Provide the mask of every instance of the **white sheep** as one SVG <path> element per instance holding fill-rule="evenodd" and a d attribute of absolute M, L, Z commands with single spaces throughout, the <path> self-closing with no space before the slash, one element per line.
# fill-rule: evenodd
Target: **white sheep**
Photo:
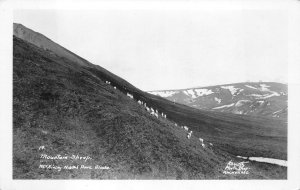
<path fill-rule="evenodd" d="M 158 114 L 154 112 L 155 111 L 151 108 L 152 109 L 150 113 L 150 114 L 157 117 L 158 119 Z"/>
<path fill-rule="evenodd" d="M 201 138 L 199 138 L 200 141 L 203 145 L 204 140 Z"/>
<path fill-rule="evenodd" d="M 199 139 L 201 143 L 203 148 L 205 148 L 204 140 L 201 138 L 199 138 Z"/>
<path fill-rule="evenodd" d="M 127 93 L 127 96 L 131 98 L 132 99 L 133 99 L 133 95 L 132 95 L 129 93 Z"/>
<path fill-rule="evenodd" d="M 187 136 L 188 139 L 190 139 L 192 135 L 192 132 L 194 131 L 190 131 Z"/>
<path fill-rule="evenodd" d="M 188 131 L 188 127 L 187 126 L 183 126 L 183 128 L 187 131 Z"/>

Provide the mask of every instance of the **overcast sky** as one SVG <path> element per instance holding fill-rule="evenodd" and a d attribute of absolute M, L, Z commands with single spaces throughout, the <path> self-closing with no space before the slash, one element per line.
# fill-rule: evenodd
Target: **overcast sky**
<path fill-rule="evenodd" d="M 54 41 L 93 63 L 99 65 L 120 76 L 142 90 L 151 90 L 174 89 L 250 81 L 264 81 L 287 82 L 288 46 L 288 13 L 282 10 L 213 10 L 103 10 L 99 11 L 53 10 L 20 10 L 14 12 L 14 22 L 20 23 L 32 29 L 45 35 Z"/>

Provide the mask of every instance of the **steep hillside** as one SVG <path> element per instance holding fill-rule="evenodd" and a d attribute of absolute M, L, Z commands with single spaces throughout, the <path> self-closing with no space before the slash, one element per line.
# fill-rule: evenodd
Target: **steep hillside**
<path fill-rule="evenodd" d="M 271 120 L 266 118 L 242 116 L 223 113 L 217 113 L 197 110 L 184 105 L 174 103 L 163 98 L 141 91 L 119 77 L 98 66 L 86 67 L 64 56 L 60 56 L 50 49 L 46 50 L 14 36 L 13 63 L 13 175 L 15 179 L 57 178 L 62 179 L 74 178 L 101 179 L 199 179 L 248 178 L 252 179 L 269 178 L 286 178 L 286 168 L 270 164 L 252 162 L 248 163 L 252 171 L 247 175 L 227 175 L 223 174 L 224 169 L 229 161 L 242 161 L 236 155 L 247 156 L 258 156 L 282 159 L 287 159 L 286 145 L 287 137 L 286 123 L 278 119 Z M 107 169 L 82 169 L 70 168 L 77 165 L 107 166 Z M 69 159 L 56 159 L 58 154 Z M 67 168 L 59 170 L 58 166 L 68 166 Z M 83 160 L 79 157 L 87 156 L 89 160 Z M 71 159 L 70 155 L 80 156 Z M 187 125 L 188 131 L 182 127 Z"/>
<path fill-rule="evenodd" d="M 198 109 L 231 113 L 240 114 L 281 118 L 287 119 L 287 85 L 278 83 L 264 82 L 240 83 L 233 84 L 212 86 L 206 87 L 185 89 L 181 90 L 172 90 L 152 91 L 149 93 L 163 97 L 171 101 L 187 105 Z"/>
<path fill-rule="evenodd" d="M 183 129 L 173 127 L 172 123 L 160 117 L 159 119 L 153 117 L 140 105 L 122 92 L 96 77 L 94 77 L 72 63 L 59 60 L 51 60 L 37 49 L 15 38 L 14 43 L 14 146 L 14 177 L 19 178 L 67 178 L 71 177 L 78 178 L 195 178 L 213 177 L 221 172 L 221 166 L 225 160 L 217 150 L 203 149 L 196 139 L 186 140 L 186 134 Z M 78 171 L 72 170 L 59 172 L 54 169 L 44 172 L 39 168 L 40 162 L 39 154 L 55 155 L 60 154 L 89 156 L 93 159 L 90 163 L 113 168 L 107 171 Z M 54 165 L 71 164 L 58 160 L 43 160 L 43 163 Z M 45 146 L 45 151 L 38 151 L 39 146 Z M 79 161 L 73 161 L 72 165 L 83 164 Z"/>

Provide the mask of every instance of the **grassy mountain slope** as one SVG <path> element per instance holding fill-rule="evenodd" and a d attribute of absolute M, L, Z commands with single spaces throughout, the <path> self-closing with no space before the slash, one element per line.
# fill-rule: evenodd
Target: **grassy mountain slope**
<path fill-rule="evenodd" d="M 204 150 L 196 139 L 187 140 L 186 135 L 182 129 L 173 127 L 172 123 L 162 119 L 157 119 L 153 117 L 134 101 L 97 78 L 86 74 L 82 69 L 71 62 L 65 60 L 51 59 L 43 51 L 15 38 L 14 43 L 14 145 L 14 176 L 18 178 L 67 178 L 71 177 L 78 178 L 197 178 L 212 177 L 221 172 L 221 167 L 225 162 L 226 154 L 208 149 Z M 88 155 L 93 158 L 92 164 L 107 166 L 113 169 L 106 171 L 76 171 L 72 170 L 61 172 L 54 171 L 43 172 L 39 167 L 40 161 L 38 157 L 42 152 L 50 155 L 57 154 L 73 154 Z M 45 151 L 39 151 L 38 147 L 44 145 Z M 50 164 L 65 164 L 62 162 L 54 161 Z M 77 160 L 74 164 L 83 164 Z"/>

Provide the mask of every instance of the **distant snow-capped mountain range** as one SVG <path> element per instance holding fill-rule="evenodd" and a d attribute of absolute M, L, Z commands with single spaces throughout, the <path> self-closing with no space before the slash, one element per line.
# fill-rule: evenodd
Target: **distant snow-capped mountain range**
<path fill-rule="evenodd" d="M 226 112 L 238 114 L 243 114 L 259 116 L 264 116 L 280 118 L 287 118 L 287 100 L 288 98 L 287 85 L 273 82 L 249 82 L 245 83 L 239 83 L 224 85 L 220 85 L 205 87 L 176 90 L 171 90 L 149 91 L 151 94 L 160 96 L 176 103 L 184 104 L 199 109 Z"/>

